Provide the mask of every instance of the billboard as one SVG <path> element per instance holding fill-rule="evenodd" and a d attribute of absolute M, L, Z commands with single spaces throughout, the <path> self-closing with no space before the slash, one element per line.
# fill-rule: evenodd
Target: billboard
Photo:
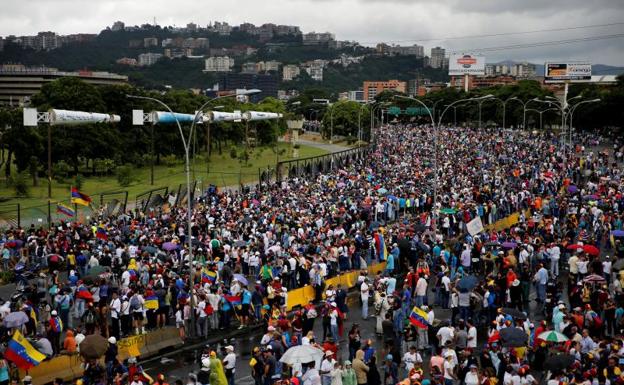
<path fill-rule="evenodd" d="M 592 69 L 591 63 L 583 62 L 557 63 L 547 63 L 545 65 L 545 77 L 544 79 L 546 83 L 584 82 L 591 81 Z"/>
<path fill-rule="evenodd" d="M 474 75 L 485 75 L 485 56 L 480 56 L 468 54 L 451 54 L 449 60 L 449 76 Z"/>

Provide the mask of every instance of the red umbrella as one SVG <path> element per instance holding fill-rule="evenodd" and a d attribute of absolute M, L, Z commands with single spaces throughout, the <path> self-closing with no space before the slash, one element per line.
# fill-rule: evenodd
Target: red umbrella
<path fill-rule="evenodd" d="M 83 299 L 88 302 L 91 301 L 93 301 L 93 297 L 91 292 L 87 290 L 79 290 L 76 295 L 77 298 L 82 299 Z"/>
<path fill-rule="evenodd" d="M 583 249 L 584 246 L 579 244 L 571 244 L 566 247 L 566 248 L 570 250 L 581 249 Z"/>
<path fill-rule="evenodd" d="M 583 248 L 584 251 L 589 254 L 596 256 L 600 254 L 600 252 L 598 248 L 592 245 L 584 245 Z"/>

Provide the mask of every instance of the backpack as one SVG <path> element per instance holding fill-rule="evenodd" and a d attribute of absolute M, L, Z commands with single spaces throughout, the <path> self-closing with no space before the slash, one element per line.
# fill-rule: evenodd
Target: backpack
<path fill-rule="evenodd" d="M 130 310 L 133 311 L 139 310 L 140 306 L 140 302 L 137 296 L 132 296 L 130 300 Z"/>

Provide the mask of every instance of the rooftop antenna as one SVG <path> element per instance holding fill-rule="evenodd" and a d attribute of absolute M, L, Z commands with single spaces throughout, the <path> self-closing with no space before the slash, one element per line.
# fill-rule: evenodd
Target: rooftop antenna
<path fill-rule="evenodd" d="M 156 22 L 156 18 L 154 15 L 153 20 L 153 25 L 156 26 L 157 25 Z"/>

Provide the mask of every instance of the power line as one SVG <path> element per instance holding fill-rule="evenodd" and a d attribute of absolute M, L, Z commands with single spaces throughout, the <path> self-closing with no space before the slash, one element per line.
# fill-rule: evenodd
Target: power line
<path fill-rule="evenodd" d="M 478 38 L 495 37 L 527 34 L 551 32 L 557 32 L 583 29 L 607 27 L 624 25 L 624 22 L 614 22 L 616 23 L 611 23 L 591 25 L 546 29 L 514 32 L 508 32 L 489 34 L 472 35 L 462 36 L 454 36 L 439 38 L 416 39 L 404 40 L 398 40 L 388 41 L 388 43 L 422 42 L 450 40 L 458 40 Z M 374 44 L 379 42 L 362 42 L 359 44 Z"/>
<path fill-rule="evenodd" d="M 561 40 L 520 44 L 512 45 L 481 48 L 475 48 L 460 50 L 452 50 L 458 52 L 462 51 L 469 52 L 490 52 L 503 51 L 517 49 L 534 48 L 548 46 L 568 44 L 609 39 L 620 38 L 624 38 L 624 34 L 601 35 L 581 38 Z"/>

